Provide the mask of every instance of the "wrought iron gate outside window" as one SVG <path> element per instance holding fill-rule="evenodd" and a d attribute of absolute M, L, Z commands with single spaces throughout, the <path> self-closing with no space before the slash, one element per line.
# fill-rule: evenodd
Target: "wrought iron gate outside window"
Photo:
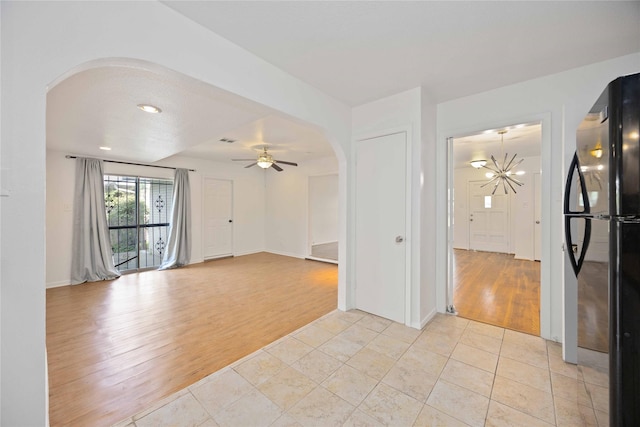
<path fill-rule="evenodd" d="M 157 267 L 161 264 L 167 241 L 173 193 L 173 181 L 165 179 L 110 175 L 104 175 L 105 205 L 112 246 L 112 251 L 116 267 L 121 271 L 137 270 Z"/>

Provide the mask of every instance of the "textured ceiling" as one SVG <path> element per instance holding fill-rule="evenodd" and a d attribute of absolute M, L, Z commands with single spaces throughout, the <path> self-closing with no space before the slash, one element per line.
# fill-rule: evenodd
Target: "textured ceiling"
<path fill-rule="evenodd" d="M 194 21 L 348 105 L 354 106 L 419 86 L 423 87 L 439 102 L 476 93 L 634 52 L 640 52 L 640 2 L 561 2 L 448 2 L 362 1 L 290 2 L 164 1 L 166 5 Z M 333 151 L 321 133 L 278 112 L 187 77 L 156 69 L 152 71 L 120 64 L 82 71 L 59 83 L 49 91 L 47 101 L 47 148 L 75 154 L 141 162 L 152 162 L 177 154 L 226 162 L 233 158 L 252 158 L 266 144 L 277 159 L 299 162 L 312 158 L 332 156 Z M 146 114 L 136 108 L 142 102 L 159 106 L 164 111 L 157 115 Z M 236 140 L 232 145 L 220 141 L 221 137 Z M 480 142 L 465 145 L 479 151 Z M 104 144 L 113 148 L 108 152 L 98 150 Z"/>
<path fill-rule="evenodd" d="M 62 81 L 47 94 L 47 148 L 84 156 L 143 162 L 153 162 L 177 154 L 185 156 L 220 161 L 229 161 L 233 158 L 253 158 L 266 146 L 278 159 L 298 162 L 310 159 L 333 156 L 333 151 L 320 132 L 313 128 L 302 125 L 269 109 L 176 73 L 160 74 L 137 67 L 109 66 L 82 71 Z M 163 111 L 159 114 L 149 114 L 138 109 L 137 105 L 144 103 L 155 105 Z M 222 138 L 234 140 L 234 143 L 221 142 Z M 110 147 L 111 151 L 101 151 L 100 146 Z"/>
<path fill-rule="evenodd" d="M 439 102 L 465 96 L 635 52 L 640 51 L 640 2 L 603 1 L 355 1 L 162 1 L 167 5 L 196 22 L 350 106 L 354 106 L 422 85 Z"/>

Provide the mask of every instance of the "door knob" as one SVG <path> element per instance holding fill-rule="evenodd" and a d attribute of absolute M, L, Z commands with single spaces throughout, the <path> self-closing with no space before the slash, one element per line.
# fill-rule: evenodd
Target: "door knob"
<path fill-rule="evenodd" d="M 400 243 L 404 241 L 404 238 L 401 236 L 397 236 L 395 239 L 396 244 L 397 243 Z"/>
<path fill-rule="evenodd" d="M 538 220 L 534 222 L 537 224 L 540 224 L 540 221 Z"/>
<path fill-rule="evenodd" d="M 228 222 L 231 223 L 234 221 L 230 219 L 229 218 Z"/>

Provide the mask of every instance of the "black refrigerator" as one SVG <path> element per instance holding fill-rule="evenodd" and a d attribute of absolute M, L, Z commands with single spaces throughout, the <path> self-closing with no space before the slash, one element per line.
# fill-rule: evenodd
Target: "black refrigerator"
<path fill-rule="evenodd" d="M 564 207 L 567 254 L 578 281 L 578 363 L 609 374 L 609 417 L 611 426 L 640 426 L 640 73 L 618 78 L 610 83 L 580 125 L 577 132 L 576 152 L 570 167 L 565 188 Z"/>

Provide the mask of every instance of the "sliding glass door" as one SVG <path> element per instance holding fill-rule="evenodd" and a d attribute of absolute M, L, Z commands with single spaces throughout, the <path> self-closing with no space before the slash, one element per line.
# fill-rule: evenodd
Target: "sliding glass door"
<path fill-rule="evenodd" d="M 161 263 L 167 241 L 173 192 L 173 180 L 129 176 L 105 175 L 104 180 L 105 204 L 112 246 L 112 251 L 116 267 L 121 271 L 132 271 L 159 267 Z"/>

